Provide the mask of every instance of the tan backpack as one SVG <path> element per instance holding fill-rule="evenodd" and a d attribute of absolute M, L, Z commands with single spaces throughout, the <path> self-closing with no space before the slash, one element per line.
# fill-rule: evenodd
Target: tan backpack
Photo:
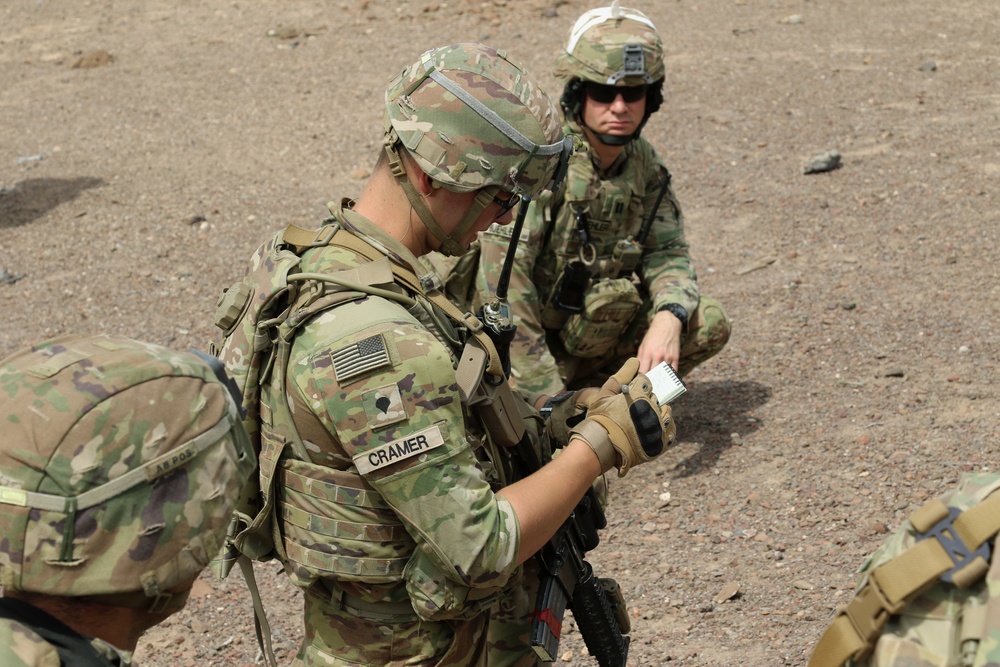
<path fill-rule="evenodd" d="M 861 576 L 853 601 L 840 609 L 814 650 L 807 667 L 838 667 L 844 664 L 875 667 L 984 667 L 1000 664 L 1000 559 L 992 559 L 993 542 L 1000 526 L 1000 475 L 983 473 L 964 476 L 956 490 L 930 501 L 910 515 L 903 525 L 862 565 Z"/>

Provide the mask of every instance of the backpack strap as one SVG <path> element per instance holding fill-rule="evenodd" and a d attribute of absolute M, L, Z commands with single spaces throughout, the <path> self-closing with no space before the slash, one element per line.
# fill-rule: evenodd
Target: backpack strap
<path fill-rule="evenodd" d="M 113 664 L 98 652 L 89 639 L 76 632 L 46 612 L 21 600 L 10 598 L 0 598 L 0 618 L 16 622 L 25 625 L 54 647 L 60 659 L 60 664 L 65 667 L 107 667 Z"/>
<path fill-rule="evenodd" d="M 487 372 L 497 377 L 504 375 L 499 355 L 492 340 L 485 331 L 482 322 L 470 312 L 463 313 L 436 286 L 418 278 L 415 273 L 397 262 L 389 262 L 394 277 L 412 292 L 423 295 L 451 319 L 466 328 L 489 353 L 489 362 L 486 368 Z M 385 255 L 359 237 L 336 225 L 326 225 L 317 230 L 309 230 L 290 224 L 284 232 L 283 239 L 286 243 L 293 245 L 300 252 L 308 248 L 330 245 L 348 249 L 372 261 L 385 259 Z"/>
<path fill-rule="evenodd" d="M 981 579 L 989 568 L 990 552 L 989 540 L 1000 531 L 1000 493 L 994 492 L 981 502 L 965 511 L 948 507 L 939 499 L 931 500 L 913 513 L 908 519 L 917 533 L 917 542 L 901 554 L 870 572 L 863 586 L 848 605 L 839 609 L 833 621 L 821 637 L 810 658 L 808 667 L 839 667 L 849 659 L 862 660 L 871 652 L 890 615 L 899 613 L 905 605 L 938 579 L 964 589 Z"/>

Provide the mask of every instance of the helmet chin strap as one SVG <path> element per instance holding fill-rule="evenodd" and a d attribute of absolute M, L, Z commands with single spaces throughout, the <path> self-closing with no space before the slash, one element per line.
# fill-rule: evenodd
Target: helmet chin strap
<path fill-rule="evenodd" d="M 500 188 L 496 186 L 479 190 L 473 203 L 451 234 L 447 235 L 407 176 L 403 161 L 395 147 L 399 140 L 394 129 L 390 129 L 386 134 L 383 141 L 384 147 L 389 159 L 389 164 L 393 174 L 399 182 L 410 204 L 424 225 L 441 244 L 439 251 L 448 256 L 460 256 L 468 250 L 457 241 L 464 237 L 486 207 L 493 201 L 493 197 Z"/>
<path fill-rule="evenodd" d="M 649 118 L 651 114 L 647 113 L 639 124 L 634 132 L 629 135 L 616 135 L 600 133 L 589 127 L 585 122 L 583 118 L 582 107 L 577 119 L 580 126 L 590 131 L 602 144 L 610 146 L 623 146 L 636 139 L 640 136 L 642 130 Z"/>

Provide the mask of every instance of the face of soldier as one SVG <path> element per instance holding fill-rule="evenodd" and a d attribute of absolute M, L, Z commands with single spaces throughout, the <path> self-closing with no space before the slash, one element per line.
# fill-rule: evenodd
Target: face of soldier
<path fill-rule="evenodd" d="M 516 204 L 520 197 L 512 198 L 511 193 L 501 191 L 496 194 L 493 201 L 484 208 L 466 234 L 455 242 L 466 249 L 475 241 L 479 233 L 485 231 L 494 222 L 504 225 L 509 224 L 513 219 Z M 465 214 L 469 210 L 476 198 L 478 192 L 460 193 L 453 193 L 442 188 L 436 191 L 435 196 L 442 195 L 443 210 L 438 219 L 441 223 L 444 231 L 450 235 L 459 225 Z M 431 242 L 437 244 L 436 239 L 430 238 Z"/>
<path fill-rule="evenodd" d="M 623 88 L 587 83 L 582 115 L 585 127 L 599 134 L 606 134 L 618 136 L 627 136 L 635 132 L 643 118 L 646 104 L 645 87 Z"/>

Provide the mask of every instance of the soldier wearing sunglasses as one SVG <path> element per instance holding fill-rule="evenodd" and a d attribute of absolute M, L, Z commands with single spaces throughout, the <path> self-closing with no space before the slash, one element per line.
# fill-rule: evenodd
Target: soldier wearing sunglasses
<path fill-rule="evenodd" d="M 559 194 L 548 193 L 531 202 L 509 288 L 518 326 L 511 352 L 514 379 L 520 389 L 547 394 L 591 384 L 617 369 L 623 357 L 638 356 L 642 372 L 666 361 L 683 376 L 721 350 L 729 339 L 730 322 L 718 301 L 701 293 L 685 236 L 681 210 L 670 184 L 670 175 L 649 142 L 639 136 L 644 125 L 661 106 L 664 71 L 662 40 L 650 19 L 640 11 L 619 6 L 617 0 L 610 6 L 588 11 L 577 20 L 557 61 L 556 76 L 566 83 L 561 100 L 565 131 L 576 143 L 565 186 Z M 511 229 L 495 224 L 481 238 L 481 252 L 473 300 L 482 303 L 493 293 Z"/>

